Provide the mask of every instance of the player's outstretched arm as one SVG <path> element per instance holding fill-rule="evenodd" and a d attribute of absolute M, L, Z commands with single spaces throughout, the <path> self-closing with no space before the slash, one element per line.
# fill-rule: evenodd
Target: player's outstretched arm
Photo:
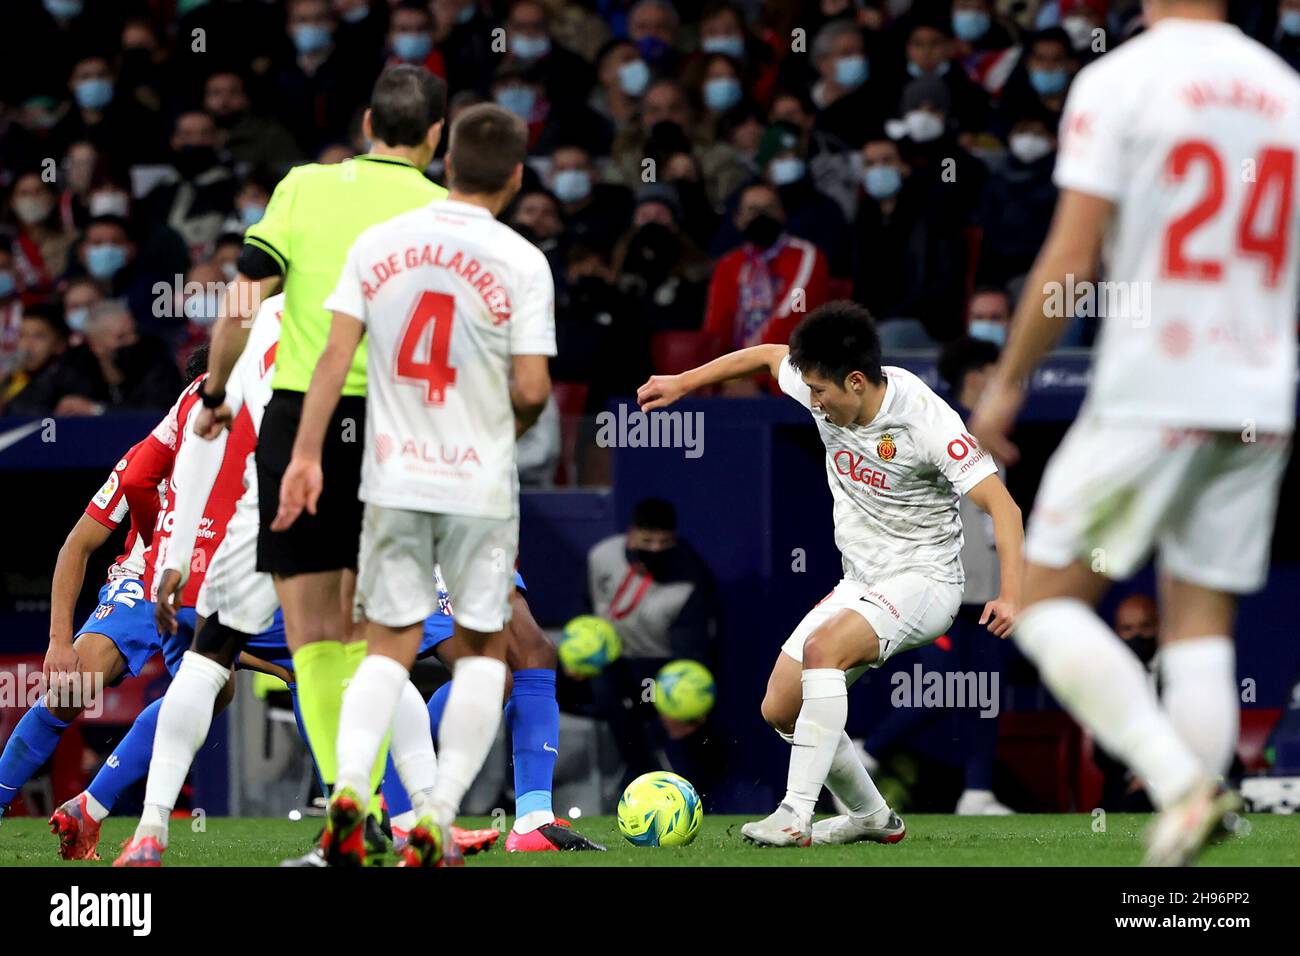
<path fill-rule="evenodd" d="M 637 400 L 641 410 L 646 412 L 672 404 L 696 389 L 765 372 L 774 377 L 778 376 L 780 364 L 788 353 L 788 347 L 783 345 L 766 344 L 747 348 L 728 353 L 703 365 L 677 375 L 654 375 L 638 389 Z"/>
<path fill-rule="evenodd" d="M 321 460 L 326 430 L 337 405 L 347 374 L 364 333 L 364 325 L 356 317 L 334 311 L 327 344 L 315 368 L 306 394 L 290 463 L 282 479 L 279 508 L 271 530 L 282 531 L 290 527 L 304 509 L 313 515 L 323 487 Z"/>
<path fill-rule="evenodd" d="M 217 320 L 212 331 L 207 377 L 202 388 L 207 397 L 223 396 L 234 367 L 246 344 L 253 317 L 261 302 L 276 293 L 282 278 L 278 273 L 261 278 L 251 278 L 240 272 L 229 286 Z M 224 404 L 215 408 L 204 407 L 199 412 L 196 433 L 206 439 L 214 438 L 223 428 L 228 426 L 232 417 L 231 411 Z"/>
<path fill-rule="evenodd" d="M 79 673 L 80 663 L 73 646 L 75 604 L 83 585 L 89 556 L 107 541 L 111 533 L 109 529 L 88 515 L 83 514 L 68 535 L 58 554 L 54 571 L 51 595 L 51 620 L 48 650 L 42 667 L 47 687 L 58 673 Z"/>
<path fill-rule="evenodd" d="M 995 545 L 999 561 L 1001 578 L 998 596 L 985 605 L 980 620 L 996 636 L 1004 638 L 1009 635 L 1020 606 L 1022 592 L 1024 531 L 1021 511 L 998 476 L 990 475 L 978 483 L 967 493 L 967 497 L 978 507 L 991 517 L 994 528 Z"/>
<path fill-rule="evenodd" d="M 1050 315 L 1046 305 L 1054 290 L 1064 287 L 1071 275 L 1076 283 L 1088 280 L 1095 275 L 1104 236 L 1114 205 L 1105 199 L 1074 190 L 1065 190 L 1060 196 L 1049 234 L 1029 275 L 1011 325 L 1007 345 L 980 402 L 970 420 L 971 433 L 997 459 L 1009 465 L 1018 460 L 1018 449 L 1007 439 L 1023 401 L 1023 382 L 1062 335 L 1069 319 Z"/>

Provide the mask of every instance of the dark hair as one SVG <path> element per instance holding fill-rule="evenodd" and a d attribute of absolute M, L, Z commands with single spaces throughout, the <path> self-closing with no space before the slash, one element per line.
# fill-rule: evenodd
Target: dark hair
<path fill-rule="evenodd" d="M 433 22 L 433 17 L 428 5 L 420 0 L 402 0 L 390 9 L 390 17 L 399 10 L 406 10 L 421 13 L 426 21 Z"/>
<path fill-rule="evenodd" d="M 456 119 L 451 130 L 448 152 L 450 162 L 449 185 L 458 192 L 473 195 L 492 195 L 504 189 L 517 167 L 525 161 L 529 135 L 528 129 L 522 118 L 494 103 L 480 103 L 465 109 Z"/>
<path fill-rule="evenodd" d="M 21 318 L 22 321 L 36 321 L 41 322 L 49 328 L 61 339 L 66 340 L 69 335 L 69 329 L 66 324 L 59 309 L 50 303 L 28 306 L 24 311 Z"/>
<path fill-rule="evenodd" d="M 1000 353 L 999 348 L 992 342 L 967 336 L 962 336 L 946 344 L 941 351 L 938 363 L 939 374 L 955 395 L 962 387 L 967 373 L 996 363 Z"/>
<path fill-rule="evenodd" d="M 431 127 L 446 117 L 446 84 L 421 66 L 402 64 L 387 69 L 380 75 L 374 86 L 370 102 L 371 126 L 376 139 L 389 146 L 417 146 L 424 142 Z"/>
<path fill-rule="evenodd" d="M 662 498 L 651 497 L 640 500 L 634 508 L 631 523 L 632 527 L 643 530 L 677 531 L 677 517 L 675 508 L 672 503 Z"/>
<path fill-rule="evenodd" d="M 208 365 L 210 346 L 206 343 L 195 348 L 190 354 L 187 360 L 184 372 L 186 385 L 190 384 L 207 371 Z"/>
<path fill-rule="evenodd" d="M 878 385 L 885 381 L 881 366 L 881 344 L 872 314 L 864 307 L 848 300 L 837 300 L 822 305 L 809 314 L 791 334 L 789 342 L 791 364 L 801 371 L 815 373 L 841 385 L 850 373 L 860 371 L 872 383 Z"/>

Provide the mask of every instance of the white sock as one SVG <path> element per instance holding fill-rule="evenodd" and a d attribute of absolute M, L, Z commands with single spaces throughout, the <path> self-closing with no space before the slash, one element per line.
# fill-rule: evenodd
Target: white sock
<path fill-rule="evenodd" d="M 193 651 L 187 651 L 160 708 L 146 787 L 143 813 L 135 834 L 137 838 L 153 835 L 165 848 L 168 837 L 168 819 L 197 752 L 209 733 L 216 697 L 229 678 L 230 672 L 227 667 Z"/>
<path fill-rule="evenodd" d="M 425 702 L 409 678 L 402 689 L 393 723 L 390 745 L 390 753 L 399 776 L 411 800 L 413 817 L 417 820 L 431 812 L 430 804 L 437 775 L 437 761 L 434 750 L 429 715 Z M 397 824 L 404 829 L 410 830 L 410 824 Z"/>
<path fill-rule="evenodd" d="M 1231 765 L 1236 746 L 1240 716 L 1235 666 L 1235 653 L 1232 640 L 1224 635 L 1172 642 L 1161 648 L 1158 657 L 1162 679 L 1161 690 L 1162 705 L 1183 740 L 1197 754 L 1206 772 L 1216 777 L 1226 773 Z"/>
<path fill-rule="evenodd" d="M 494 741 L 500 725 L 507 670 L 504 662 L 489 657 L 475 656 L 460 659 L 455 665 L 452 686 L 441 723 L 439 744 L 440 764 L 433 800 L 437 808 L 436 817 L 438 823 L 450 824 L 455 818 L 465 793 L 481 769 Z"/>
<path fill-rule="evenodd" d="M 1036 664 L 1041 678 L 1062 705 L 1092 733 L 1101 745 L 1140 777 L 1157 807 L 1162 808 L 1177 800 L 1206 776 L 1204 771 L 1159 705 L 1141 663 L 1110 628 L 1082 601 L 1072 598 L 1052 598 L 1037 603 L 1022 611 L 1015 625 L 1015 640 L 1027 657 Z"/>
<path fill-rule="evenodd" d="M 394 830 L 409 831 L 419 821 L 413 808 L 391 817 L 390 823 Z"/>
<path fill-rule="evenodd" d="M 810 819 L 822 788 L 825 784 L 847 720 L 847 688 L 845 672 L 834 668 L 805 669 L 802 673 L 803 702 L 795 727 L 787 781 L 787 792 L 783 802 L 801 818 Z"/>
<path fill-rule="evenodd" d="M 85 809 L 90 818 L 95 822 L 101 822 L 109 816 L 111 811 L 105 807 L 87 790 L 84 794 L 86 800 L 85 805 Z"/>
<path fill-rule="evenodd" d="M 861 760 L 856 746 L 846 732 L 841 733 L 826 780 L 826 786 L 848 809 L 850 814 L 856 817 L 871 817 L 888 812 L 887 802 L 876 786 Z"/>
<path fill-rule="evenodd" d="M 396 710 L 405 685 L 409 684 L 409 672 L 400 662 L 386 656 L 370 654 L 363 659 L 344 691 L 340 713 L 337 746 L 337 772 L 335 789 L 352 788 L 365 806 L 371 795 L 371 772 L 383 741 L 393 724 Z"/>

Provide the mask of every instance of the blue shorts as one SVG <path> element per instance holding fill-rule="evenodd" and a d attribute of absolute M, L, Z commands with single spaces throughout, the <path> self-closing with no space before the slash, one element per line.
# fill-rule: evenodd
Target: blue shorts
<path fill-rule="evenodd" d="M 99 591 L 99 604 L 75 635 L 90 633 L 100 634 L 112 640 L 125 660 L 126 674 L 137 677 L 154 653 L 162 653 L 167 672 L 174 676 L 184 654 L 191 647 L 196 621 L 194 608 L 182 608 L 178 614 L 178 629 L 176 634 L 159 635 L 155 619 L 155 604 L 145 599 L 144 585 L 137 579 L 126 578 L 107 584 Z"/>
<path fill-rule="evenodd" d="M 293 671 L 292 655 L 287 647 L 282 610 L 277 609 L 271 626 L 260 634 L 253 637 L 244 648 L 250 655 Z M 426 619 L 417 658 L 422 659 L 434 653 L 438 645 L 450 638 L 453 633 L 454 618 L 444 610 L 448 603 L 445 594 L 440 594 L 439 609 Z M 521 575 L 516 571 L 515 586 L 521 592 L 526 593 L 527 588 Z M 191 635 L 193 628 L 193 609 L 184 609 L 190 612 L 190 623 Z M 152 621 L 152 605 L 150 605 L 150 618 Z M 188 648 L 188 642 L 181 652 Z"/>

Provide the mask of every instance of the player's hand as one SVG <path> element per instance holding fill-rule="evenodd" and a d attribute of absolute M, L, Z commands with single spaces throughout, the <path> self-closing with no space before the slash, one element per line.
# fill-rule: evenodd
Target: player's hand
<path fill-rule="evenodd" d="M 166 569 L 158 588 L 157 599 L 155 606 L 155 620 L 160 634 L 176 634 L 178 629 L 178 612 L 181 606 L 181 595 L 183 584 L 180 573 L 173 569 Z"/>
<path fill-rule="evenodd" d="M 317 504 L 323 489 L 323 474 L 319 461 L 308 461 L 295 456 L 291 461 L 281 481 L 279 506 L 277 514 L 271 525 L 271 531 L 283 531 L 291 527 L 305 509 L 311 515 L 316 514 Z"/>
<path fill-rule="evenodd" d="M 1019 458 L 1018 448 L 1008 438 L 1024 400 L 1024 388 L 1017 384 L 1009 384 L 995 379 L 990 382 L 969 421 L 970 431 L 983 448 L 989 451 L 997 461 L 1007 465 L 1013 465 Z"/>
<path fill-rule="evenodd" d="M 43 662 L 42 673 L 45 692 L 73 685 L 80 679 L 81 664 L 71 639 L 52 639 Z"/>
<path fill-rule="evenodd" d="M 996 636 L 1005 639 L 1010 633 L 1015 621 L 1018 611 L 1018 607 L 1016 603 L 1000 597 L 986 603 L 979 621 L 981 625 L 987 625 L 989 631 Z"/>
<path fill-rule="evenodd" d="M 637 390 L 637 400 L 641 410 L 647 412 L 670 405 L 686 395 L 690 390 L 684 381 L 682 375 L 654 375 Z"/>
<path fill-rule="evenodd" d="M 214 410 L 203 406 L 199 409 L 195 427 L 195 433 L 204 439 L 211 440 L 218 437 L 223 429 L 229 427 L 233 415 L 228 405 L 224 404 Z"/>

